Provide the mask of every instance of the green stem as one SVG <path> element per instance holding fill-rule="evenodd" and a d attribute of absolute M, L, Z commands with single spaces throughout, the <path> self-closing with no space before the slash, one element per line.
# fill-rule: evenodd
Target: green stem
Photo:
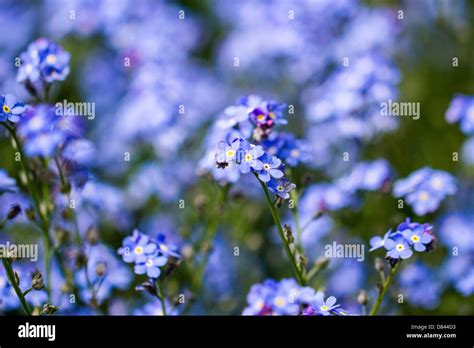
<path fill-rule="evenodd" d="M 255 175 L 257 179 L 260 183 L 263 189 L 271 214 L 276 225 L 286 253 L 288 258 L 290 261 L 292 268 L 297 280 L 300 285 L 305 285 L 306 282 L 305 277 L 303 272 L 298 266 L 295 259 L 295 256 L 291 250 L 284 233 L 279 216 L 274 205 L 272 201 L 267 187 L 265 183 L 260 180 L 257 175 Z"/>
<path fill-rule="evenodd" d="M 46 278 L 46 290 L 48 297 L 48 301 L 51 302 L 51 293 L 50 289 L 51 281 L 50 267 L 51 249 L 51 242 L 49 236 L 49 219 L 47 215 L 48 208 L 46 206 L 43 212 L 39 195 L 30 177 L 24 158 L 26 158 L 20 141 L 17 136 L 15 128 L 4 122 L 0 123 L 8 130 L 12 138 L 14 149 L 18 151 L 20 155 L 20 167 L 25 179 L 28 192 L 33 200 L 37 214 L 40 219 L 40 226 L 43 233 L 45 248 L 45 254 L 44 258 Z"/>
<path fill-rule="evenodd" d="M 31 316 L 32 314 L 28 304 L 27 303 L 23 293 L 17 283 L 16 280 L 15 274 L 8 259 L 2 257 L 2 262 L 5 268 L 8 280 L 15 291 L 20 301 L 22 308 L 26 315 Z"/>
<path fill-rule="evenodd" d="M 383 287 L 379 294 L 379 295 L 374 304 L 369 314 L 370 316 L 374 316 L 378 310 L 385 295 L 394 278 L 396 272 L 399 266 L 400 262 L 399 260 L 396 265 L 392 268 L 388 277 L 384 283 L 383 282 Z"/>
<path fill-rule="evenodd" d="M 290 192 L 291 198 L 293 201 L 293 208 L 290 209 L 292 214 L 293 220 L 295 226 L 296 232 L 296 246 L 299 252 L 302 253 L 303 251 L 301 243 L 301 239 L 302 231 L 300 227 L 299 219 L 298 206 L 298 194 L 295 189 Z"/>
<path fill-rule="evenodd" d="M 25 298 L 27 294 L 33 290 L 33 289 L 31 286 L 30 288 L 26 290 L 23 292 L 23 296 L 25 296 Z"/>
<path fill-rule="evenodd" d="M 159 280 L 158 278 L 156 282 L 157 292 L 157 296 L 159 299 L 161 303 L 162 308 L 163 316 L 166 316 L 167 315 L 166 311 L 165 300 L 164 298 L 162 288 Z"/>

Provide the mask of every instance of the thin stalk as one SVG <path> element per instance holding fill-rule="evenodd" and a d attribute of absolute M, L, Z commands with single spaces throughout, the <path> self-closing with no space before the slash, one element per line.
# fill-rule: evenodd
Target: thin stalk
<path fill-rule="evenodd" d="M 51 242 L 49 236 L 49 219 L 47 215 L 47 207 L 44 213 L 42 208 L 41 210 L 41 205 L 38 192 L 37 192 L 29 174 L 26 163 L 24 161 L 25 155 L 20 141 L 17 136 L 15 128 L 4 122 L 2 124 L 9 132 L 12 138 L 15 150 L 19 151 L 20 157 L 20 168 L 24 175 L 26 181 L 26 185 L 30 195 L 33 200 L 37 213 L 40 219 L 40 226 L 43 232 L 45 252 L 44 260 L 45 264 L 46 282 L 46 290 L 48 297 L 48 302 L 51 302 L 51 292 L 50 288 L 51 282 L 50 266 L 51 252 Z"/>
<path fill-rule="evenodd" d="M 165 300 L 164 298 L 162 288 L 159 280 L 158 278 L 156 282 L 157 292 L 157 296 L 159 299 L 161 303 L 162 308 L 163 316 L 166 316 L 167 315 L 166 311 Z"/>
<path fill-rule="evenodd" d="M 385 282 L 383 283 L 383 287 L 379 294 L 379 295 L 374 304 L 369 314 L 370 316 L 374 316 L 378 310 L 385 295 L 394 278 L 396 272 L 399 266 L 400 262 L 400 261 L 396 263 L 396 264 L 391 270 L 389 275 Z"/>
<path fill-rule="evenodd" d="M 13 288 L 20 301 L 22 308 L 26 315 L 30 316 L 33 314 L 32 313 L 27 303 L 24 295 L 17 283 L 16 280 L 15 274 L 8 259 L 2 257 L 2 262 L 5 268 L 8 280 Z"/>
<path fill-rule="evenodd" d="M 295 259 L 295 256 L 291 250 L 289 245 L 287 241 L 282 227 L 280 218 L 272 201 L 267 187 L 265 183 L 260 180 L 257 175 L 255 175 L 257 179 L 260 183 L 264 191 L 266 200 L 268 204 L 271 214 L 276 225 L 286 253 L 288 258 L 290 261 L 292 268 L 297 280 L 300 285 L 305 285 L 306 281 L 305 278 L 304 273 L 298 266 Z"/>

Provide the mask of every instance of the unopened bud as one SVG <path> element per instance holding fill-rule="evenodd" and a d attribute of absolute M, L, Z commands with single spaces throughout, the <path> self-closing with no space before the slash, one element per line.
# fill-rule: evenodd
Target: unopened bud
<path fill-rule="evenodd" d="M 316 260 L 315 263 L 318 267 L 321 271 L 322 270 L 326 269 L 328 265 L 330 260 L 329 259 L 325 257 L 321 257 Z"/>
<path fill-rule="evenodd" d="M 7 219 L 9 220 L 13 220 L 15 218 L 20 214 L 22 210 L 21 211 L 21 206 L 18 204 L 16 203 L 12 205 L 8 211 L 7 215 Z"/>
<path fill-rule="evenodd" d="M 358 303 L 364 306 L 367 305 L 368 301 L 367 292 L 364 290 L 360 290 L 360 291 L 357 298 Z"/>
<path fill-rule="evenodd" d="M 55 313 L 55 312 L 59 310 L 59 307 L 51 305 L 51 304 L 46 303 L 43 307 L 41 314 L 51 315 Z"/>
<path fill-rule="evenodd" d="M 34 220 L 35 216 L 35 212 L 33 208 L 32 207 L 28 207 L 25 211 L 25 213 L 28 219 L 30 220 Z"/>
<path fill-rule="evenodd" d="M 377 272 L 383 272 L 384 270 L 384 263 L 382 259 L 378 257 L 375 260 L 375 268 Z"/>
<path fill-rule="evenodd" d="M 105 262 L 100 262 L 96 264 L 95 271 L 96 275 L 100 277 L 105 275 L 107 271 L 107 266 Z"/>
<path fill-rule="evenodd" d="M 31 287 L 36 290 L 41 290 L 44 288 L 44 284 L 42 275 L 39 271 L 35 271 L 32 276 L 32 280 Z"/>
<path fill-rule="evenodd" d="M 292 244 L 294 241 L 294 239 L 291 227 L 285 224 L 283 227 L 283 231 L 284 231 L 285 238 L 289 244 Z"/>
<path fill-rule="evenodd" d="M 91 227 L 87 230 L 86 235 L 86 239 L 88 243 L 92 245 L 96 245 L 98 243 L 99 235 L 97 228 Z"/>

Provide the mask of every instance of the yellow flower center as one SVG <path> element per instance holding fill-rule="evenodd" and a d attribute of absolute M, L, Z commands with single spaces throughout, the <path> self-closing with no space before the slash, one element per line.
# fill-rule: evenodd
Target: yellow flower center
<path fill-rule="evenodd" d="M 269 170 L 270 169 L 270 165 L 266 164 L 263 165 L 265 166 L 263 166 L 265 170 Z"/>
<path fill-rule="evenodd" d="M 228 150 L 227 153 L 228 158 L 229 157 L 233 157 L 235 155 L 235 151 L 233 150 Z"/>
<path fill-rule="evenodd" d="M 420 241 L 420 237 L 416 235 L 413 235 L 411 238 L 412 241 L 414 242 L 418 242 Z"/>
<path fill-rule="evenodd" d="M 6 113 L 10 113 L 11 111 L 10 107 L 7 105 L 3 105 L 3 112 Z"/>
<path fill-rule="evenodd" d="M 244 159 L 248 162 L 252 160 L 253 158 L 251 154 L 247 153 L 244 158 L 246 158 Z"/>
<path fill-rule="evenodd" d="M 155 264 L 154 263 L 152 259 L 150 259 L 146 261 L 146 265 L 147 267 L 151 267 Z"/>
<path fill-rule="evenodd" d="M 405 248 L 403 244 L 398 244 L 396 247 L 397 250 L 399 251 L 403 251 Z"/>
<path fill-rule="evenodd" d="M 419 199 L 422 201 L 427 201 L 429 199 L 429 195 L 428 193 L 424 191 L 425 192 L 421 192 L 419 196 Z"/>
<path fill-rule="evenodd" d="M 268 115 L 273 119 L 277 118 L 276 117 L 275 113 L 274 112 L 270 112 Z"/>
<path fill-rule="evenodd" d="M 319 308 L 323 311 L 326 311 L 330 308 L 326 305 L 324 305 Z"/>
<path fill-rule="evenodd" d="M 143 248 L 140 246 L 136 246 L 134 250 L 135 254 L 139 255 L 143 253 Z"/>
<path fill-rule="evenodd" d="M 283 186 L 279 185 L 278 187 L 277 185 L 277 189 L 280 193 L 281 192 L 284 190 Z"/>
<path fill-rule="evenodd" d="M 46 61 L 48 64 L 52 64 L 56 63 L 57 59 L 56 55 L 52 54 L 50 54 L 46 57 Z"/>
<path fill-rule="evenodd" d="M 263 121 L 265 118 L 266 117 L 262 114 L 261 114 L 257 116 L 257 120 L 259 121 Z"/>
<path fill-rule="evenodd" d="M 440 178 L 435 178 L 432 183 L 434 188 L 439 189 L 443 188 L 442 187 L 443 182 L 442 181 Z"/>
<path fill-rule="evenodd" d="M 280 297 L 275 298 L 275 302 L 274 300 L 275 305 L 279 307 L 283 307 L 286 303 L 286 301 L 284 297 L 278 296 Z"/>
<path fill-rule="evenodd" d="M 160 249 L 163 251 L 167 252 L 169 249 L 165 244 L 160 244 Z"/>
<path fill-rule="evenodd" d="M 299 157 L 300 153 L 300 151 L 296 149 L 293 149 L 290 153 L 291 157 L 295 157 L 293 158 Z"/>

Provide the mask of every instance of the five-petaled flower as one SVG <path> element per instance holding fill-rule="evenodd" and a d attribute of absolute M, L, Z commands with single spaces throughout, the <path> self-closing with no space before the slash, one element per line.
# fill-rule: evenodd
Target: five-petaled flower
<path fill-rule="evenodd" d="M 0 122 L 4 122 L 4 121 L 8 120 L 13 123 L 19 122 L 21 117 L 24 113 L 26 109 L 24 103 L 18 101 L 14 95 L 10 94 L 0 96 Z"/>

